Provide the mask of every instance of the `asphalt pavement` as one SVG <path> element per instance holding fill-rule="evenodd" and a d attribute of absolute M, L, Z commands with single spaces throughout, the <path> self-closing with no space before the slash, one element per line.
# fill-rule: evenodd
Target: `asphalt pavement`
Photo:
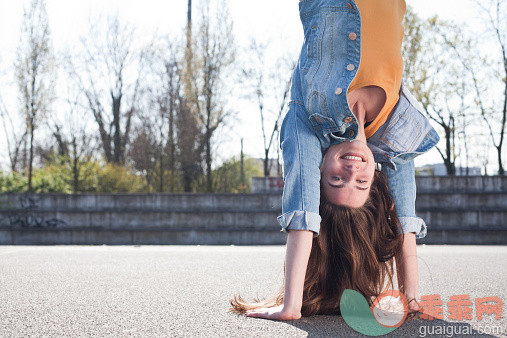
<path fill-rule="evenodd" d="M 228 311 L 230 298 L 237 293 L 249 300 L 266 297 L 279 288 L 283 279 L 284 246 L 204 246 L 0 246 L 0 337 L 43 336 L 73 336 L 206 337 L 347 337 L 362 336 L 349 327 L 341 316 L 313 316 L 294 321 L 277 321 L 239 316 Z M 419 319 L 406 322 L 398 329 L 386 336 L 401 337 L 413 336 L 426 337 L 473 337 L 477 336 L 494 337 L 507 336 L 507 246 L 440 246 L 418 245 L 420 295 L 438 295 L 442 301 L 444 318 L 430 321 Z M 468 295 L 472 303 L 473 319 L 450 320 L 448 303 L 456 295 Z M 493 314 L 484 314 L 482 319 L 478 318 L 476 300 L 485 297 L 499 297 L 503 302 L 501 319 L 497 320 Z"/>

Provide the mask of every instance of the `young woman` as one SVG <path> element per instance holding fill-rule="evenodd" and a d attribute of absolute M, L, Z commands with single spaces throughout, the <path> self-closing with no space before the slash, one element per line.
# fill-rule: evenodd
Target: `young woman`
<path fill-rule="evenodd" d="M 345 288 L 355 289 L 363 294 L 370 303 L 386 288 L 392 287 L 393 257 L 396 261 L 399 288 L 408 298 L 410 311 L 418 310 L 418 274 L 415 239 L 426 236 L 426 225 L 415 213 L 415 180 L 413 159 L 436 144 L 439 138 L 415 100 L 402 83 L 403 64 L 401 54 L 403 35 L 402 21 L 406 8 L 405 0 L 302 0 L 299 4 L 305 39 L 292 80 L 291 100 L 281 128 L 280 138 L 284 162 L 284 186 L 282 214 L 278 219 L 283 231 L 288 232 L 284 283 L 280 290 L 267 300 L 248 303 L 239 296 L 231 300 L 232 311 L 250 316 L 281 320 L 294 319 L 315 314 L 338 313 L 341 294 Z M 376 163 L 381 163 L 381 171 L 375 168 Z"/>

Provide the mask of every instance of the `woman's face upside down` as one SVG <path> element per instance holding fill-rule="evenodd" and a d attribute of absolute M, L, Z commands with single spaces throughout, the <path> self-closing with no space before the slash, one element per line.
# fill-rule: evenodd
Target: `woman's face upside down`
<path fill-rule="evenodd" d="M 321 173 L 321 185 L 326 199 L 331 203 L 336 205 L 357 208 L 362 206 L 368 198 L 370 192 L 370 188 L 373 181 L 375 168 L 375 163 L 373 155 L 371 151 L 363 140 L 357 139 L 351 142 L 346 141 L 329 147 L 325 155 L 320 169 Z"/>

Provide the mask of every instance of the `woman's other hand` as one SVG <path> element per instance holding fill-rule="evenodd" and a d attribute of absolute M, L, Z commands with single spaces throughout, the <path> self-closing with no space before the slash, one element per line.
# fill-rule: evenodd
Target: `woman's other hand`
<path fill-rule="evenodd" d="M 409 300 L 408 298 L 408 312 L 407 316 L 405 320 L 408 321 L 413 319 L 417 319 L 423 313 L 423 309 L 420 305 L 418 299 L 414 298 L 410 298 Z"/>
<path fill-rule="evenodd" d="M 245 314 L 245 316 L 250 317 L 262 318 L 276 320 L 296 320 L 301 318 L 301 312 L 296 310 L 287 308 L 282 305 L 266 308 L 260 308 L 253 310 L 248 310 Z"/>
<path fill-rule="evenodd" d="M 422 310 L 422 309 L 419 303 L 419 300 L 415 298 L 407 298 L 408 300 L 408 311 L 411 312 L 417 312 Z"/>

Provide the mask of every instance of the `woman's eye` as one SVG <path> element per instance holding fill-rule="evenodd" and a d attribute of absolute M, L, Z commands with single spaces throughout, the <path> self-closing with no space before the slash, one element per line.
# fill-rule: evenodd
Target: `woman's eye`
<path fill-rule="evenodd" d="M 367 182 L 366 180 L 359 180 L 356 182 L 363 184 Z"/>
<path fill-rule="evenodd" d="M 336 176 L 332 177 L 332 179 L 336 181 L 342 180 L 341 179 L 341 178 Z"/>

